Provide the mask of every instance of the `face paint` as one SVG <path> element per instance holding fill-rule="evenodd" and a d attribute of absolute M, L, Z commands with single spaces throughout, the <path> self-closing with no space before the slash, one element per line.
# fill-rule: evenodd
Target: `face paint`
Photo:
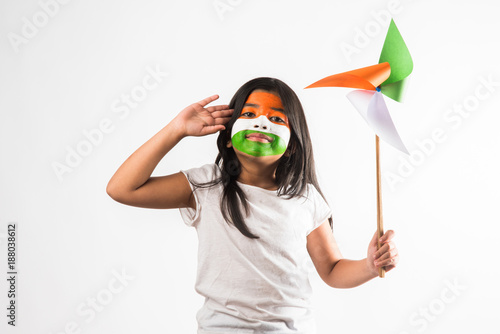
<path fill-rule="evenodd" d="M 231 139 L 233 147 L 242 152 L 255 156 L 267 156 L 283 154 L 286 150 L 290 137 L 290 130 L 287 117 L 283 111 L 283 106 L 279 97 L 271 93 L 259 91 L 254 91 L 249 96 L 241 112 L 240 116 L 233 125 L 231 135 Z"/>

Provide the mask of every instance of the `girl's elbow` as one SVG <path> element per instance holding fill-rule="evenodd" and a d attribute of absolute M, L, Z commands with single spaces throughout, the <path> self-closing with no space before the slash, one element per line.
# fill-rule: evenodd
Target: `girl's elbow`
<path fill-rule="evenodd" d="M 121 203 L 123 200 L 124 194 L 123 190 L 119 189 L 114 183 L 110 182 L 109 182 L 106 187 L 106 193 L 114 200 Z"/>

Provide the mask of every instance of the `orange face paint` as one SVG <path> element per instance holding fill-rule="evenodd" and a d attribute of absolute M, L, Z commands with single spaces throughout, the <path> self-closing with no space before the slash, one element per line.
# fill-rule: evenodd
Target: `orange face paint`
<path fill-rule="evenodd" d="M 267 118 L 273 123 L 286 126 L 289 129 L 288 117 L 284 113 L 284 109 L 280 97 L 272 93 L 261 91 L 254 91 L 249 96 L 246 101 L 239 118 L 257 118 L 264 115 Z"/>

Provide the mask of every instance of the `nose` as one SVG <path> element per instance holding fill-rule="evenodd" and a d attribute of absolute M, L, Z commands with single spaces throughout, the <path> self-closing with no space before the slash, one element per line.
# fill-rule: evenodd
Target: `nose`
<path fill-rule="evenodd" d="M 260 128 L 267 131 L 268 127 L 265 121 L 265 116 L 261 116 L 257 118 L 255 123 L 253 127 L 256 128 Z"/>

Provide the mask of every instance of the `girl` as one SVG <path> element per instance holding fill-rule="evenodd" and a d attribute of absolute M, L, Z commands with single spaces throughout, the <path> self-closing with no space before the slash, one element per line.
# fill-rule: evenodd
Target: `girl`
<path fill-rule="evenodd" d="M 311 291 L 307 265 L 310 258 L 322 280 L 333 288 L 350 288 L 365 283 L 378 275 L 378 268 L 383 266 L 387 272 L 394 268 L 399 258 L 393 240 L 394 232 L 390 229 L 381 238 L 382 246 L 377 252 L 377 231 L 369 244 L 367 258 L 360 260 L 344 259 L 334 239 L 331 210 L 323 196 L 316 178 L 312 147 L 305 117 L 300 101 L 290 87 L 278 79 L 263 77 L 248 81 L 236 92 L 229 105 L 205 106 L 217 99 L 217 94 L 185 108 L 166 126 L 138 149 L 123 163 L 110 180 L 106 190 L 113 199 L 124 204 L 149 208 L 178 208 L 185 223 L 196 228 L 199 240 L 196 291 L 205 297 L 205 303 L 197 313 L 198 333 L 317 333 L 310 303 Z M 150 176 L 161 159 L 184 137 L 209 135 L 216 132 L 219 153 L 214 163 L 160 177 Z"/>

